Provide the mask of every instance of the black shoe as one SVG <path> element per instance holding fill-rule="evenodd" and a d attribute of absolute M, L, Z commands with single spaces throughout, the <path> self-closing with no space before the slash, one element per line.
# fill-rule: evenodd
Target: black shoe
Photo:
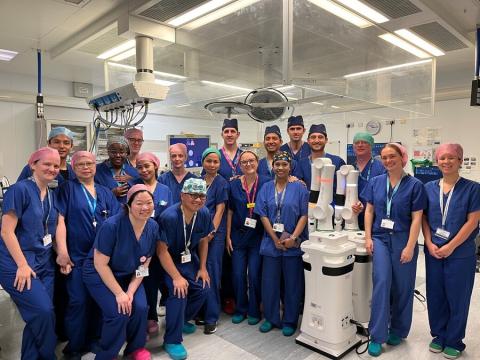
<path fill-rule="evenodd" d="M 214 334 L 217 330 L 217 325 L 215 324 L 205 324 L 204 329 L 204 334 L 210 335 L 208 334 Z"/>
<path fill-rule="evenodd" d="M 195 318 L 195 324 L 198 326 L 202 326 L 206 325 L 205 320 L 203 318 L 197 317 L 199 318 Z"/>

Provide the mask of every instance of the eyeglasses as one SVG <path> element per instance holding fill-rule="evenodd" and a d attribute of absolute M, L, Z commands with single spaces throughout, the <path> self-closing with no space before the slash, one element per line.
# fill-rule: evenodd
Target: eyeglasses
<path fill-rule="evenodd" d="M 127 138 L 128 141 L 134 143 L 141 144 L 145 141 L 143 139 L 129 138 Z"/>
<path fill-rule="evenodd" d="M 206 199 L 206 195 L 205 194 L 191 193 L 187 193 L 187 195 L 188 195 L 194 200 L 201 199 L 199 200 L 204 200 Z"/>
<path fill-rule="evenodd" d="M 240 162 L 241 165 L 246 166 L 252 164 L 253 164 L 257 161 L 253 159 L 249 159 L 251 160 L 244 160 Z"/>
<path fill-rule="evenodd" d="M 83 162 L 79 163 L 75 163 L 75 167 L 78 168 L 91 168 L 95 167 L 96 164 L 93 162 Z"/>

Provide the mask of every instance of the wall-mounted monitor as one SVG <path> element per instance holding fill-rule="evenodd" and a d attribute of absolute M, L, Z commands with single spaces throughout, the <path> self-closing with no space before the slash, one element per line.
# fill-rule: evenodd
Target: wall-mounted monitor
<path fill-rule="evenodd" d="M 168 147 L 171 145 L 178 143 L 182 143 L 186 145 L 187 149 L 187 160 L 185 164 L 187 168 L 201 168 L 202 164 L 201 157 L 204 150 L 210 146 L 210 135 L 192 135 L 167 135 L 167 143 Z M 168 154 L 168 148 L 167 151 Z"/>

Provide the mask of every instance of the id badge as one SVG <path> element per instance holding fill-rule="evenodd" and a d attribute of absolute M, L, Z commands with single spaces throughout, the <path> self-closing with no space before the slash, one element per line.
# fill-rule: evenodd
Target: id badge
<path fill-rule="evenodd" d="M 253 202 L 251 203 L 247 203 L 247 209 L 250 209 L 255 207 L 255 203 Z"/>
<path fill-rule="evenodd" d="M 450 234 L 450 232 L 446 230 L 441 228 L 437 228 L 436 231 L 435 235 L 445 240 L 449 240 Z"/>
<path fill-rule="evenodd" d="M 152 212 L 151 216 L 149 217 L 154 218 L 155 216 L 155 208 Z"/>
<path fill-rule="evenodd" d="M 284 224 L 279 223 L 275 223 L 274 225 L 273 223 L 273 230 L 276 232 L 283 233 L 284 231 Z"/>
<path fill-rule="evenodd" d="M 394 226 L 394 221 L 393 221 L 390 219 L 382 219 L 381 223 L 381 227 L 387 229 L 393 230 Z"/>
<path fill-rule="evenodd" d="M 136 271 L 135 274 L 136 274 L 136 278 L 141 278 L 149 276 L 149 271 L 148 267 L 144 266 L 145 265 L 140 265 Z"/>
<path fill-rule="evenodd" d="M 52 238 L 51 234 L 46 234 L 43 238 L 43 245 L 46 246 L 50 245 L 52 242 Z"/>
<path fill-rule="evenodd" d="M 181 262 L 182 264 L 191 262 L 191 253 L 188 251 L 186 251 L 181 253 Z"/>
<path fill-rule="evenodd" d="M 250 228 L 255 229 L 257 224 L 257 220 L 255 219 L 254 219 L 247 217 L 244 224 L 245 226 Z"/>

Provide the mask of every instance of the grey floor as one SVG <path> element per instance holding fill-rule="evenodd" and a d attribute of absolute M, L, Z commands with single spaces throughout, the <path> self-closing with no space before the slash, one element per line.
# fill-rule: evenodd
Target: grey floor
<path fill-rule="evenodd" d="M 232 360 L 237 359 L 245 360 L 268 359 L 274 360 L 283 359 L 302 360 L 327 359 L 321 355 L 295 344 L 295 336 L 286 339 L 278 329 L 266 334 L 261 334 L 258 330 L 258 326 L 250 326 L 245 322 L 238 325 L 232 324 L 228 316 L 223 315 L 217 332 L 212 335 L 204 335 L 200 328 L 196 333 L 186 336 L 184 342 L 189 354 L 189 359 L 201 360 L 212 359 Z M 430 340 L 426 307 L 421 303 L 415 300 L 414 309 L 414 318 L 411 332 L 407 340 L 397 347 L 384 346 L 384 352 L 380 359 L 393 359 L 397 360 L 408 359 L 443 359 L 442 354 L 433 354 L 428 351 L 428 344 Z M 0 345 L 2 349 L 0 353 L 0 359 L 19 359 L 23 323 L 15 307 L 5 292 L 0 290 Z M 477 273 L 477 277 L 471 303 L 469 321 L 465 340 L 467 347 L 461 359 L 480 359 L 480 284 Z M 163 331 L 163 327 L 158 334 L 148 342 L 147 347 L 152 353 L 154 359 L 170 359 L 161 348 Z M 423 256 L 418 259 L 417 289 L 425 294 L 425 276 Z M 366 359 L 371 357 L 367 354 L 358 355 L 353 351 L 345 356 L 344 359 Z M 82 358 L 86 360 L 94 359 L 94 354 L 87 354 Z M 64 344 L 59 344 L 58 349 L 59 356 Z"/>

